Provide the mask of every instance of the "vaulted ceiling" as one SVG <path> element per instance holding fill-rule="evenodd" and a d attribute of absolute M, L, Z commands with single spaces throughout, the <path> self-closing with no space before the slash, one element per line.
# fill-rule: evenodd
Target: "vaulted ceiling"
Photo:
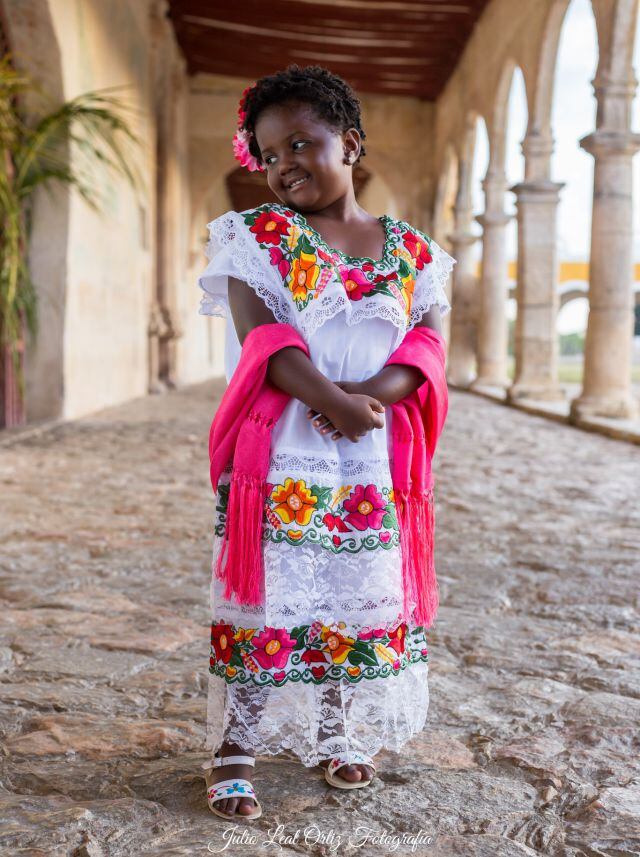
<path fill-rule="evenodd" d="M 256 78 L 284 68 L 290 63 L 301 65 L 319 64 L 342 76 L 358 91 L 391 95 L 413 96 L 429 100 L 437 98 L 454 69 L 475 24 L 489 0 L 329 0 L 212 0 L 169 0 L 170 14 L 179 44 L 186 58 L 190 75 L 200 72 Z"/>

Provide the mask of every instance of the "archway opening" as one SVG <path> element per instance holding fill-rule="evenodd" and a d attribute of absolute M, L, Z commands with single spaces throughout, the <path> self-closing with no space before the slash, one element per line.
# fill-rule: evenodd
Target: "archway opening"
<path fill-rule="evenodd" d="M 588 284 L 593 186 L 593 157 L 580 147 L 579 140 L 595 129 L 596 103 L 592 85 L 598 63 L 598 46 L 596 26 L 590 0 L 572 0 L 564 19 L 560 35 L 555 73 L 553 102 L 551 117 L 554 140 L 554 149 L 551 162 L 552 180 L 566 183 L 561 191 L 558 212 L 558 250 L 560 287 L 571 280 Z M 570 397 L 577 395 L 582 385 L 584 344 L 588 312 L 584 312 L 584 301 L 575 300 L 568 303 L 559 314 L 556 323 L 558 342 L 558 381 Z"/>
<path fill-rule="evenodd" d="M 508 188 L 512 187 L 524 180 L 525 170 L 525 160 L 522 148 L 522 142 L 525 138 L 528 121 L 528 108 L 525 81 L 521 70 L 517 65 L 512 74 L 507 103 L 505 137 L 505 172 Z M 512 218 L 506 227 L 506 237 L 508 268 L 508 283 L 507 318 L 509 329 L 507 370 L 509 377 L 513 380 L 515 372 L 515 328 L 517 313 L 516 287 L 518 248 L 518 231 L 516 213 L 516 201 L 515 194 L 509 192 L 506 196 L 505 211 Z"/>

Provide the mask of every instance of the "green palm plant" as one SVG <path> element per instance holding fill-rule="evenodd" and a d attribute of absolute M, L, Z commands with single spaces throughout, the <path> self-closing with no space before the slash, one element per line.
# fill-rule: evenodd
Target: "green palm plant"
<path fill-rule="evenodd" d="M 60 184 L 75 189 L 90 207 L 97 211 L 102 205 L 95 167 L 104 167 L 126 178 L 135 189 L 142 185 L 128 149 L 139 141 L 130 128 L 126 113 L 131 111 L 115 94 L 115 88 L 89 92 L 49 109 L 33 110 L 32 101 L 45 98 L 40 89 L 29 77 L 13 67 L 10 57 L 6 56 L 0 61 L 0 357 L 4 372 L 4 420 L 6 425 L 24 422 L 24 377 L 22 358 L 26 330 L 35 338 L 37 334 L 37 292 L 28 268 L 28 255 L 32 201 L 35 191 L 42 187 L 49 190 Z M 11 417 L 7 401 L 8 394 L 18 398 Z M 28 96 L 30 103 L 28 118 L 24 110 L 24 100 Z"/>

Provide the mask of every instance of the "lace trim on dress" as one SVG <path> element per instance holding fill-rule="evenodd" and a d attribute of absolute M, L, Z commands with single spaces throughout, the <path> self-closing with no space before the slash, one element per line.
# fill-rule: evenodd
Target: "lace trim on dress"
<path fill-rule="evenodd" d="M 295 326 L 292 309 L 282 285 L 265 263 L 261 250 L 256 244 L 238 213 L 231 211 L 208 223 L 209 239 L 204 253 L 211 263 L 198 282 L 204 293 L 200 304 L 199 313 L 227 317 L 229 313 L 228 291 L 226 286 L 221 286 L 221 291 L 213 291 L 207 280 L 212 277 L 234 276 L 247 282 L 261 298 L 272 312 L 277 321 Z"/>
<path fill-rule="evenodd" d="M 338 479 L 345 477 L 353 478 L 359 476 L 368 477 L 373 474 L 379 478 L 389 477 L 393 459 L 375 459 L 367 458 L 341 459 L 308 455 L 302 453 L 285 451 L 271 454 L 269 465 L 269 471 L 290 471 L 294 470 L 302 474 L 323 474 Z M 223 473 L 231 474 L 232 470 L 232 462 L 228 462 Z"/>
<path fill-rule="evenodd" d="M 445 288 L 454 265 L 456 261 L 434 241 L 430 242 L 430 251 L 433 258 L 431 263 L 427 264 L 417 276 L 414 297 L 407 329 L 411 329 L 419 322 L 426 311 L 435 304 L 439 307 L 441 317 L 451 310 L 451 305 L 446 295 Z"/>
<path fill-rule="evenodd" d="M 218 750 L 223 740 L 232 741 L 259 755 L 273 755 L 288 751 L 290 756 L 309 768 L 346 751 L 358 751 L 374 757 L 383 747 L 399 753 L 407 742 L 425 727 L 429 705 L 428 663 L 420 660 L 388 680 L 353 683 L 342 681 L 314 684 L 287 682 L 279 687 L 248 684 L 229 684 L 216 675 L 209 673 L 206 745 L 212 752 Z"/>
<path fill-rule="evenodd" d="M 267 305 L 278 322 L 291 324 L 307 338 L 311 337 L 322 324 L 342 311 L 346 313 L 346 323 L 351 326 L 374 317 L 388 320 L 403 334 L 417 323 L 431 306 L 436 304 L 443 315 L 451 309 L 444 288 L 456 261 L 429 238 L 429 253 L 433 259 L 416 272 L 409 313 L 401 300 L 384 294 L 372 295 L 365 299 L 353 300 L 348 297 L 338 269 L 324 260 L 320 265 L 323 274 L 313 289 L 313 300 L 305 301 L 303 306 L 296 302 L 278 267 L 278 253 L 283 254 L 276 248 L 262 247 L 248 227 L 243 214 L 231 210 L 209 223 L 209 240 L 205 251 L 210 264 L 198 281 L 204 293 L 199 310 L 200 314 L 228 317 L 229 311 L 226 277 L 230 275 L 246 281 Z M 388 272 L 389 262 L 386 257 L 377 263 L 371 263 L 369 269 Z M 389 235 L 411 229 L 404 221 L 397 221 Z M 288 240 L 298 239 L 302 231 L 296 222 Z M 288 222 L 283 213 L 286 209 L 274 205 L 283 224 Z M 314 230 L 308 230 L 307 238 L 314 238 Z M 268 207 L 262 206 L 252 211 L 266 211 Z M 424 234 L 412 229 L 412 234 Z M 410 289 L 410 279 L 404 284 Z"/>

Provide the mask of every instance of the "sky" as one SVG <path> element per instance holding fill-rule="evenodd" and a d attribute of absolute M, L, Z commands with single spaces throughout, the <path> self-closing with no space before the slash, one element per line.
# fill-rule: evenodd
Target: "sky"
<path fill-rule="evenodd" d="M 596 31 L 590 0 L 572 0 L 561 33 L 556 71 L 552 119 L 554 150 L 552 158 L 552 180 L 566 183 L 561 192 L 558 214 L 558 248 L 560 261 L 588 261 L 589 257 L 593 180 L 593 158 L 578 145 L 579 139 L 594 130 L 596 104 L 591 82 L 595 75 L 598 57 Z M 509 98 L 509 120 L 507 132 L 507 158 L 506 167 L 509 187 L 523 179 L 524 163 L 520 144 L 525 134 L 527 122 L 527 103 L 521 70 L 516 69 Z M 484 206 L 481 181 L 486 172 L 489 150 L 484 122 L 479 119 L 478 136 L 473 171 L 474 210 L 480 214 Z M 585 331 L 588 306 L 586 298 L 573 301 L 560 311 L 557 327 L 561 333 Z M 634 259 L 640 263 L 640 154 L 634 157 Z M 508 228 L 508 245 L 509 259 L 516 259 L 517 225 L 512 221 Z M 635 76 L 640 79 L 640 18 L 635 43 L 634 62 Z M 637 91 L 633 111 L 633 130 L 640 132 L 640 96 Z M 515 195 L 508 193 L 505 207 L 508 212 L 515 212 Z M 515 302 L 511 301 L 510 318 L 515 317 Z M 475 250 L 480 256 L 481 248 L 479 241 Z"/>

